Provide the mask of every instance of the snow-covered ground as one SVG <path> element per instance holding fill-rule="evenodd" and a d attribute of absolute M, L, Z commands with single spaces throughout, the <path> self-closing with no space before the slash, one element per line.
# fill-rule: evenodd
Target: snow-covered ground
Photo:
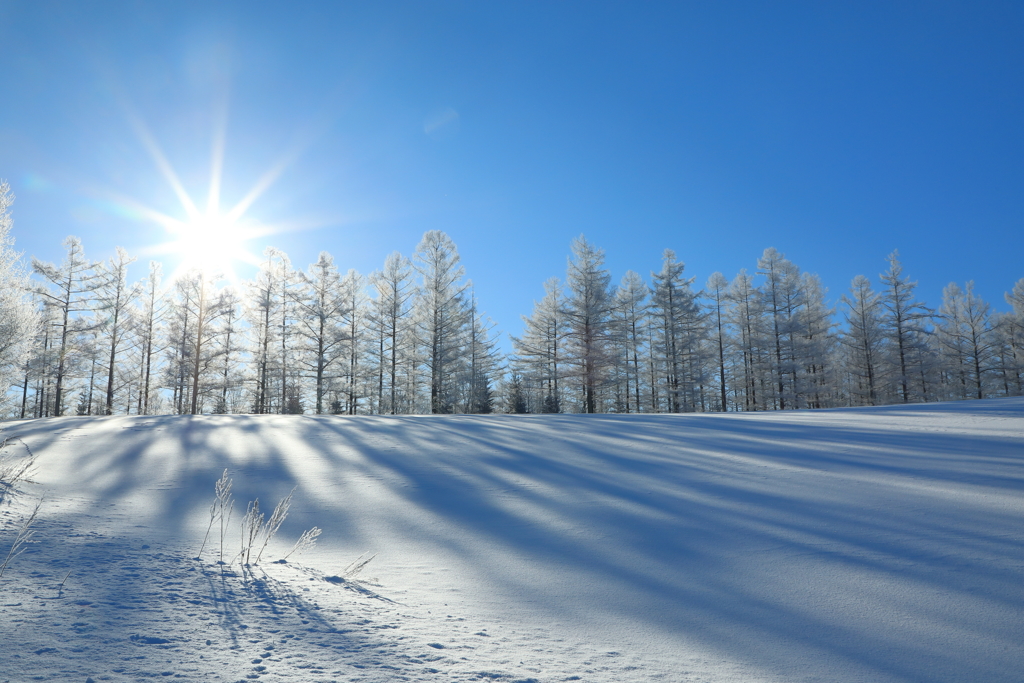
<path fill-rule="evenodd" d="M 201 681 L 672 681 L 985 682 L 1022 680 L 1024 655 L 1024 399 L 1009 399 L 902 407 L 735 415 L 310 417 L 248 416 L 66 418 L 4 423 L 0 438 L 20 436 L 39 456 L 35 483 L 1 512 L 0 554 L 7 554 L 13 520 L 44 496 L 35 542 L 0 579 L 0 681 L 130 681 L 168 678 Z M 277 560 L 309 526 L 324 528 L 318 547 L 281 565 L 265 560 L 246 577 L 236 563 L 223 573 L 210 546 L 195 560 L 207 528 L 215 481 L 226 467 L 233 478 L 236 503 L 230 543 L 234 555 L 244 503 L 258 496 L 265 510 L 296 485 L 293 509 L 268 554 Z M 379 553 L 356 582 L 337 578 L 364 551 Z"/>

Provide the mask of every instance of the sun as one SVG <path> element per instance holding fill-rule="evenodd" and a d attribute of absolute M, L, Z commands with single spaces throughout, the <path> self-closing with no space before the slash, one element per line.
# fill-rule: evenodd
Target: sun
<path fill-rule="evenodd" d="M 174 281 L 191 271 L 200 271 L 206 276 L 217 279 L 224 278 L 235 284 L 240 279 L 234 268 L 242 263 L 257 266 L 261 260 L 245 246 L 249 241 L 282 231 L 285 227 L 265 224 L 248 216 L 249 209 L 277 179 L 296 156 L 296 152 L 290 152 L 260 176 L 250 190 L 227 211 L 221 211 L 221 190 L 224 165 L 225 124 L 223 120 L 215 126 L 209 184 L 205 209 L 201 208 L 187 190 L 148 128 L 138 116 L 130 115 L 130 120 L 140 141 L 149 153 L 161 175 L 177 197 L 183 214 L 177 217 L 126 197 L 114 197 L 115 206 L 144 222 L 160 224 L 167 233 L 167 240 L 144 248 L 146 255 L 172 255 L 181 260 L 169 278 Z"/>
<path fill-rule="evenodd" d="M 182 223 L 175 231 L 177 239 L 171 244 L 171 249 L 181 255 L 184 267 L 188 269 L 197 269 L 230 277 L 233 273 L 233 265 L 239 261 L 250 261 L 251 257 L 246 247 L 246 242 L 250 236 L 236 221 L 213 210 Z"/>

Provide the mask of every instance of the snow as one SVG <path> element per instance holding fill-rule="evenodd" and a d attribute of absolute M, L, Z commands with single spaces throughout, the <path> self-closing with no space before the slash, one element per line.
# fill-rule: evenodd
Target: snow
<path fill-rule="evenodd" d="M 707 681 L 764 682 L 1013 681 L 1024 668 L 1024 398 L 895 407 L 727 415 L 359 416 L 246 416 L 74 417 L 5 423 L 0 438 L 20 436 L 38 456 L 37 474 L 14 504 L 0 510 L 0 551 L 7 554 L 14 521 L 44 496 L 36 540 L 0 580 L 0 680 L 131 681 L 168 678 L 202 681 Z M 267 554 L 283 557 L 302 531 L 315 525 L 325 529 L 317 547 L 280 565 L 266 559 L 245 577 L 236 562 L 223 573 L 209 544 L 197 562 L 217 479 L 226 467 L 234 481 L 235 511 L 229 544 L 234 555 L 244 503 L 257 497 L 266 510 L 298 485 L 290 515 Z M 364 551 L 379 553 L 357 580 L 337 578 Z"/>

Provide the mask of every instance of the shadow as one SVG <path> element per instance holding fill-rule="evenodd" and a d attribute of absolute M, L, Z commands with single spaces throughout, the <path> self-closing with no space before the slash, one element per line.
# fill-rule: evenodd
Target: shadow
<path fill-rule="evenodd" d="M 76 490 L 92 514 L 105 515 L 109 505 L 134 503 L 139 537 L 192 538 L 205 523 L 215 481 L 226 466 L 235 480 L 235 499 L 275 502 L 297 484 L 296 504 L 280 534 L 292 537 L 315 524 L 328 529 L 335 549 L 372 544 L 461 572 L 477 595 L 518 602 L 559 622 L 609 624 L 627 641 L 642 636 L 678 645 L 693 642 L 762 671 L 791 679 L 812 675 L 833 680 L 912 681 L 1011 681 L 1024 666 L 1018 635 L 1024 608 L 1024 398 L 955 403 L 747 415 L 339 416 L 230 416 L 50 419 L 5 425 L 6 433 L 24 438 L 39 456 L 40 468 L 60 468 L 49 480 L 68 497 Z M 271 609 L 292 599 L 266 578 L 245 584 L 250 597 Z M 221 628 L 237 632 L 238 617 L 225 608 Z M 210 584 L 210 594 L 230 597 L 225 588 Z"/>

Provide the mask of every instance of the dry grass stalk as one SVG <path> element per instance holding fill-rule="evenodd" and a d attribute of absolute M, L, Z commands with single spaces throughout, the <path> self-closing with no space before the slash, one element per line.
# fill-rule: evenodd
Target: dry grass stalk
<path fill-rule="evenodd" d="M 23 523 L 16 536 L 13 544 L 3 563 L 0 566 L 0 578 L 2 578 L 10 563 L 25 550 L 25 546 L 29 543 L 34 535 L 34 531 L 31 527 L 36 518 L 43 501 L 41 499 L 36 505 L 32 513 Z"/>

